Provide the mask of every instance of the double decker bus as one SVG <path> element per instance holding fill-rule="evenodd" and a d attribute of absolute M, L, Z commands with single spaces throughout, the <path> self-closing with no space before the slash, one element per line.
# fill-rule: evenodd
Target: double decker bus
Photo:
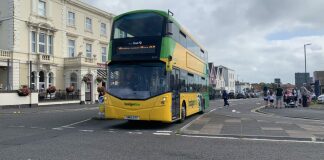
<path fill-rule="evenodd" d="M 105 118 L 118 119 L 172 122 L 180 120 L 183 121 L 186 117 L 199 112 L 204 112 L 209 105 L 209 98 L 207 89 L 208 83 L 208 58 L 207 51 L 198 44 L 175 20 L 171 12 L 167 12 L 155 10 L 139 10 L 125 13 L 115 17 L 113 21 L 107 66 L 107 91 L 104 97 L 103 114 Z"/>

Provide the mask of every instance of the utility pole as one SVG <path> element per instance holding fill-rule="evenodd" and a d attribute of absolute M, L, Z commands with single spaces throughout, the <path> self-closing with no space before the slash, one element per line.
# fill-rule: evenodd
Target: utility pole
<path fill-rule="evenodd" d="M 307 85 L 307 77 L 306 72 L 307 74 L 306 65 L 306 47 L 307 45 L 311 45 L 311 43 L 307 43 L 309 44 L 304 44 L 304 53 L 305 67 L 304 65 L 305 69 L 305 73 L 304 71 L 305 76 L 304 74 L 305 82 Z"/>

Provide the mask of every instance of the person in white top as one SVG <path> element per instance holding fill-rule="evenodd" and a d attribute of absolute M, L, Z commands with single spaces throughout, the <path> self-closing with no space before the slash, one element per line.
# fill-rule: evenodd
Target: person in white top
<path fill-rule="evenodd" d="M 274 94 L 272 90 L 271 91 L 270 89 L 268 98 L 270 103 L 270 107 L 274 107 L 273 103 L 274 105 Z"/>

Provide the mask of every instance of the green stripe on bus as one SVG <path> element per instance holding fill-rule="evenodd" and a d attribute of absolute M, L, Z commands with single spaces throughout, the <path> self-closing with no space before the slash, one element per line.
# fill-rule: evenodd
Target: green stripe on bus
<path fill-rule="evenodd" d="M 162 38 L 161 51 L 160 58 L 168 58 L 168 57 L 173 55 L 175 49 L 176 43 L 172 38 L 168 37 L 164 37 Z"/>

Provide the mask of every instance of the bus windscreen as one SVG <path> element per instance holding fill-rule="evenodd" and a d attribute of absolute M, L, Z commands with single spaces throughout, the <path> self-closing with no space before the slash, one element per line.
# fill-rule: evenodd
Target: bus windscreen
<path fill-rule="evenodd" d="M 138 13 L 136 14 L 126 15 L 114 22 L 113 28 L 114 34 L 113 39 L 129 38 L 136 37 L 158 36 L 162 36 L 163 30 L 163 24 L 164 18 L 161 16 L 157 14 L 153 13 Z"/>

